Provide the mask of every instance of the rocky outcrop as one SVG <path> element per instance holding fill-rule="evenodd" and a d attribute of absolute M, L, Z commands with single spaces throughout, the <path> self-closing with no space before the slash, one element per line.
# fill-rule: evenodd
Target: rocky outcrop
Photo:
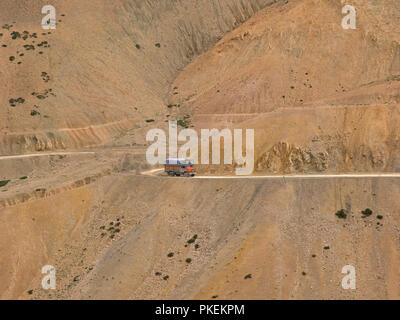
<path fill-rule="evenodd" d="M 280 142 L 276 144 L 269 150 L 261 155 L 257 161 L 256 166 L 256 171 L 267 171 L 273 173 L 283 173 L 306 172 L 310 172 L 314 171 L 319 172 L 325 171 L 328 167 L 328 155 L 326 151 L 313 151 L 306 148 L 302 148 L 286 142 Z"/>

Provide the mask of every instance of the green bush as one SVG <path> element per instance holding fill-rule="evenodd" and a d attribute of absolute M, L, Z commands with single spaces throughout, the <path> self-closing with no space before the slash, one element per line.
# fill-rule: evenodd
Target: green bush
<path fill-rule="evenodd" d="M 12 39 L 14 40 L 18 38 L 21 38 L 21 34 L 19 32 L 15 31 L 14 30 L 11 34 Z"/>
<path fill-rule="evenodd" d="M 27 50 L 35 50 L 35 49 L 34 45 L 24 45 L 23 47 Z"/>
<path fill-rule="evenodd" d="M 340 219 L 345 219 L 347 218 L 347 214 L 344 209 L 340 209 L 342 210 L 337 211 L 335 215 Z"/>
<path fill-rule="evenodd" d="M 0 181 L 0 187 L 3 187 L 7 185 L 11 180 L 4 180 Z"/>
<path fill-rule="evenodd" d="M 370 209 L 369 208 L 365 209 L 365 210 L 361 212 L 363 216 L 363 218 L 367 217 L 371 215 L 372 215 L 373 211 Z"/>

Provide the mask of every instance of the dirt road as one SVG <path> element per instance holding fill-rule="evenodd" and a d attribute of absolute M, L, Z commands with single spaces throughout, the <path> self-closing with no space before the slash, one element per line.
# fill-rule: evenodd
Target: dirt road
<path fill-rule="evenodd" d="M 360 173 L 358 174 L 301 174 L 279 175 L 265 175 L 243 176 L 196 176 L 192 179 L 316 179 L 339 178 L 400 178 L 400 173 Z M 144 175 L 148 175 L 153 176 L 157 175 L 163 171 L 163 169 L 154 169 L 147 171 L 141 173 Z"/>
<path fill-rule="evenodd" d="M 86 154 L 95 154 L 95 152 L 55 152 L 53 153 L 47 153 L 27 154 L 20 155 L 4 156 L 0 156 L 0 160 L 19 159 L 23 158 L 38 157 L 47 156 L 66 155 Z"/>

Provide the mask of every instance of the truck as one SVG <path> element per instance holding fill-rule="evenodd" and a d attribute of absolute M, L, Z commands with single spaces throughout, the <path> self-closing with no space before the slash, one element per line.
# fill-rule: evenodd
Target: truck
<path fill-rule="evenodd" d="M 194 163 L 192 160 L 184 158 L 168 158 L 165 163 L 164 170 L 169 176 L 180 176 L 191 177 L 195 176 L 196 173 L 194 167 Z"/>

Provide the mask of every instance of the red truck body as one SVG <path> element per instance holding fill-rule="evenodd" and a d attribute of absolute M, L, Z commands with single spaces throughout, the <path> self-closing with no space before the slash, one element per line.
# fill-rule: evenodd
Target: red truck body
<path fill-rule="evenodd" d="M 183 159 L 169 158 L 168 160 L 167 158 L 164 168 L 166 173 L 171 176 L 194 176 L 195 174 L 194 166 L 193 165 L 193 161 L 192 161 L 188 159 Z"/>

